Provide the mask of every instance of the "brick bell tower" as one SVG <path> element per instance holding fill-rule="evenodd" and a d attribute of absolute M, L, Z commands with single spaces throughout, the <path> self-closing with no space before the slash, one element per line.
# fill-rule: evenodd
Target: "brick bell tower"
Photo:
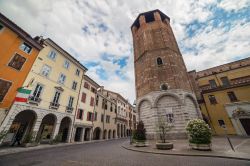
<path fill-rule="evenodd" d="M 191 85 L 188 76 L 186 67 L 171 27 L 170 24 L 170 18 L 159 10 L 155 10 L 139 14 L 139 15 L 134 22 L 131 27 L 132 34 L 133 38 L 134 54 L 135 80 L 136 88 L 136 105 L 139 115 L 139 119 L 144 122 L 147 133 L 147 137 L 150 139 L 157 139 L 159 134 L 155 129 L 160 118 L 164 117 L 168 121 L 172 121 L 174 126 L 171 131 L 171 136 L 175 138 L 180 137 L 186 137 L 185 130 L 185 126 L 188 120 L 199 117 L 200 113 L 196 99 L 193 94 Z"/>

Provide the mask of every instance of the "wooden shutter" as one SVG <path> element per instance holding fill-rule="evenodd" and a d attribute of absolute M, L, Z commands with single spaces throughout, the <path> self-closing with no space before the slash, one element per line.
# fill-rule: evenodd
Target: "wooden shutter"
<path fill-rule="evenodd" d="M 87 119 L 89 122 L 89 111 L 87 114 Z"/>
<path fill-rule="evenodd" d="M 81 100 L 84 104 L 86 101 L 86 94 L 84 93 L 82 93 L 82 97 Z"/>
<path fill-rule="evenodd" d="M 84 110 L 82 110 L 81 113 L 81 120 L 83 120 Z"/>
<path fill-rule="evenodd" d="M 77 114 L 77 119 L 79 119 L 79 115 L 80 109 L 78 109 Z"/>
<path fill-rule="evenodd" d="M 94 99 L 95 98 L 91 97 L 90 106 L 94 106 Z"/>

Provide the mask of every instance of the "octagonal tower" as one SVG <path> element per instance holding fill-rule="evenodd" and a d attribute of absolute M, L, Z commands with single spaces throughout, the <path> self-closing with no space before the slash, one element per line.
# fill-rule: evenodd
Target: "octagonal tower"
<path fill-rule="evenodd" d="M 160 117 L 173 118 L 174 120 L 174 126 L 170 133 L 174 138 L 178 137 L 185 138 L 185 126 L 187 121 L 200 116 L 198 105 L 195 97 L 193 94 L 191 85 L 188 76 L 185 64 L 178 46 L 170 24 L 170 18 L 159 10 L 155 10 L 139 14 L 139 15 L 134 22 L 131 27 L 133 39 L 134 53 L 135 78 L 137 103 L 137 107 L 139 115 L 139 119 L 144 122 L 147 132 L 148 138 L 157 139 L 157 134 L 156 127 Z"/>

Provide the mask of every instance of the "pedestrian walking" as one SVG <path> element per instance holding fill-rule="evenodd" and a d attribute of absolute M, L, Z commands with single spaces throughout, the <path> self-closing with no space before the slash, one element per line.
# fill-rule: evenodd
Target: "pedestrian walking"
<path fill-rule="evenodd" d="M 20 140 L 22 139 L 23 131 L 24 130 L 19 130 L 15 136 L 14 142 L 13 142 L 11 146 L 14 146 L 17 141 L 18 145 L 21 145 Z"/>

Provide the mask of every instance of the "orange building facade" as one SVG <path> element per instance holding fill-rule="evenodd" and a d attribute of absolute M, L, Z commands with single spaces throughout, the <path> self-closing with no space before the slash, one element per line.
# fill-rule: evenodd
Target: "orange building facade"
<path fill-rule="evenodd" d="M 16 96 L 18 88 L 19 88 L 23 85 L 24 81 L 28 74 L 39 52 L 43 48 L 27 33 L 10 20 L 0 13 L 0 125 L 7 114 Z"/>

